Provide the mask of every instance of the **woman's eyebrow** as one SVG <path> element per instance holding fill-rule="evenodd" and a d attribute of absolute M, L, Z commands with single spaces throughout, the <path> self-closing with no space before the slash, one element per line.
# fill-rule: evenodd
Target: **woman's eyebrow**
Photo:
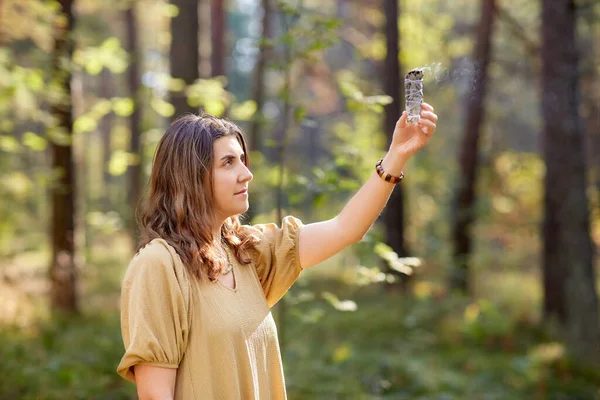
<path fill-rule="evenodd" d="M 227 159 L 235 159 L 236 157 L 237 156 L 230 154 L 228 154 L 224 156 L 220 159 L 221 161 Z M 245 157 L 245 155 L 246 154 L 242 153 L 240 155 L 241 158 Z"/>

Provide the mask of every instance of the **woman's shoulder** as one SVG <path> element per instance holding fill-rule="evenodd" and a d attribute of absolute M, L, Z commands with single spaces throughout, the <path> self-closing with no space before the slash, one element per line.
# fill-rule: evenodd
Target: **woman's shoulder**
<path fill-rule="evenodd" d="M 270 233 L 288 229 L 295 229 L 299 228 L 303 225 L 302 221 L 298 218 L 292 215 L 284 216 L 279 226 L 276 222 L 263 223 L 251 224 L 253 225 L 247 224 L 242 226 L 243 228 L 248 230 L 251 234 L 255 234 L 259 237 L 266 235 Z"/>
<path fill-rule="evenodd" d="M 161 262 L 169 261 L 172 257 L 171 251 L 172 247 L 164 239 L 160 238 L 155 238 L 150 241 L 140 248 L 133 257 L 132 261 L 144 262 L 155 261 Z"/>
<path fill-rule="evenodd" d="M 287 216 L 282 219 L 280 226 L 273 222 L 269 223 L 262 223 L 251 225 L 244 225 L 243 228 L 247 230 L 247 233 L 257 238 L 255 248 L 260 252 L 277 247 L 283 242 L 291 241 L 295 242 L 296 236 L 303 225 L 300 219 L 293 216 Z"/>
<path fill-rule="evenodd" d="M 161 274 L 169 274 L 173 272 L 177 275 L 185 276 L 185 272 L 180 260 L 173 247 L 165 240 L 161 238 L 155 238 L 139 249 L 130 261 L 125 277 L 126 279 L 133 274 L 140 272 L 144 273 Z"/>

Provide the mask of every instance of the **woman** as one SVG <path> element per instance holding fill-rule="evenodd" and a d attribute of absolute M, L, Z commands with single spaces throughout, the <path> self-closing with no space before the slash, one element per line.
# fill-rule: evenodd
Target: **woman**
<path fill-rule="evenodd" d="M 284 217 L 280 228 L 274 224 L 242 226 L 238 216 L 248 210 L 248 185 L 253 177 L 248 167 L 247 150 L 242 131 L 233 123 L 208 115 L 182 117 L 169 127 L 157 148 L 150 180 L 150 191 L 141 221 L 142 239 L 140 248 L 129 265 L 122 284 L 121 323 L 125 352 L 117 370 L 120 375 L 137 385 L 139 399 L 286 399 L 286 391 L 276 329 L 270 310 L 296 280 L 302 270 L 322 262 L 363 237 L 383 208 L 408 159 L 427 143 L 435 130 L 437 118 L 432 107 L 424 103 L 419 125 L 407 125 L 405 112 L 396 124 L 390 149 L 367 182 L 336 217 L 327 221 L 304 225 L 294 217 Z"/>

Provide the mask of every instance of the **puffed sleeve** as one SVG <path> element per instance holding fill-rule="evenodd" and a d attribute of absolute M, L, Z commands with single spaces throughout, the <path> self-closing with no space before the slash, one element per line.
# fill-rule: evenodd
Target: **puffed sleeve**
<path fill-rule="evenodd" d="M 255 266 L 264 294 L 270 308 L 276 304 L 298 278 L 302 270 L 299 258 L 299 234 L 303 224 L 299 219 L 288 215 L 282 221 L 281 228 L 274 223 L 264 224 L 256 224 L 251 227 L 257 230 L 260 241 L 257 247 L 257 254 Z"/>
<path fill-rule="evenodd" d="M 144 248 L 133 258 L 126 271 L 121 288 L 121 329 L 125 352 L 117 369 L 118 374 L 129 381 L 135 382 L 132 366 L 138 364 L 145 364 L 162 367 L 177 368 L 185 351 L 189 334 L 190 308 L 190 297 L 189 280 L 180 261 L 176 262 L 165 241 L 161 239 L 155 239 Z"/>

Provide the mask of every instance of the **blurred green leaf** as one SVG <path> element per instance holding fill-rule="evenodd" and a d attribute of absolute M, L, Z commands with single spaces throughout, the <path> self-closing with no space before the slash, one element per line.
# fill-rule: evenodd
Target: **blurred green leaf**
<path fill-rule="evenodd" d="M 1 177 L 0 181 L 3 187 L 16 198 L 20 200 L 24 200 L 30 195 L 32 188 L 32 183 L 30 179 L 27 175 L 22 172 L 12 172 L 8 174 Z"/>
<path fill-rule="evenodd" d="M 299 105 L 295 108 L 294 113 L 294 119 L 296 123 L 299 123 L 303 121 L 307 113 L 306 107 L 302 106 L 303 105 Z"/>
<path fill-rule="evenodd" d="M 20 145 L 18 141 L 13 137 L 11 136 L 3 135 L 1 136 L 0 137 L 0 149 L 7 152 L 15 152 L 19 151 L 20 147 Z"/>
<path fill-rule="evenodd" d="M 174 115 L 175 109 L 173 105 L 159 98 L 155 97 L 151 101 L 151 106 L 157 113 L 163 117 L 168 118 Z"/>
<path fill-rule="evenodd" d="M 172 18 L 174 18 L 178 16 L 179 14 L 179 9 L 176 5 L 172 4 L 168 4 L 166 7 L 166 16 Z"/>
<path fill-rule="evenodd" d="M 121 150 L 117 150 L 112 153 L 109 163 L 109 173 L 114 176 L 119 176 L 124 174 L 127 170 L 129 163 L 129 154 L 125 151 Z"/>
<path fill-rule="evenodd" d="M 44 137 L 39 136 L 32 132 L 25 132 L 23 136 L 23 144 L 28 147 L 35 151 L 40 151 L 44 150 L 47 146 L 47 141 Z"/>
<path fill-rule="evenodd" d="M 247 121 L 251 120 L 255 113 L 257 109 L 256 102 L 252 100 L 249 100 L 242 103 L 232 104 L 230 111 L 230 115 L 232 119 L 239 121 Z"/>
<path fill-rule="evenodd" d="M 116 115 L 126 117 L 132 114 L 135 108 L 135 104 L 131 98 L 113 98 L 112 101 L 113 109 Z"/>
<path fill-rule="evenodd" d="M 358 309 L 357 305 L 354 301 L 350 300 L 339 300 L 339 298 L 332 293 L 328 292 L 323 292 L 322 297 L 326 300 L 335 308 L 340 311 L 349 311 L 353 312 Z"/>
<path fill-rule="evenodd" d="M 406 275 L 413 275 L 413 268 L 418 267 L 422 264 L 419 258 L 413 257 L 406 257 L 402 258 L 398 257 L 397 253 L 389 246 L 384 243 L 377 243 L 374 248 L 375 253 L 385 260 L 388 263 L 389 267 L 396 271 L 400 272 Z"/>
<path fill-rule="evenodd" d="M 74 132 L 79 133 L 89 132 L 93 131 L 97 129 L 97 121 L 89 115 L 82 115 L 74 120 L 73 128 Z"/>

